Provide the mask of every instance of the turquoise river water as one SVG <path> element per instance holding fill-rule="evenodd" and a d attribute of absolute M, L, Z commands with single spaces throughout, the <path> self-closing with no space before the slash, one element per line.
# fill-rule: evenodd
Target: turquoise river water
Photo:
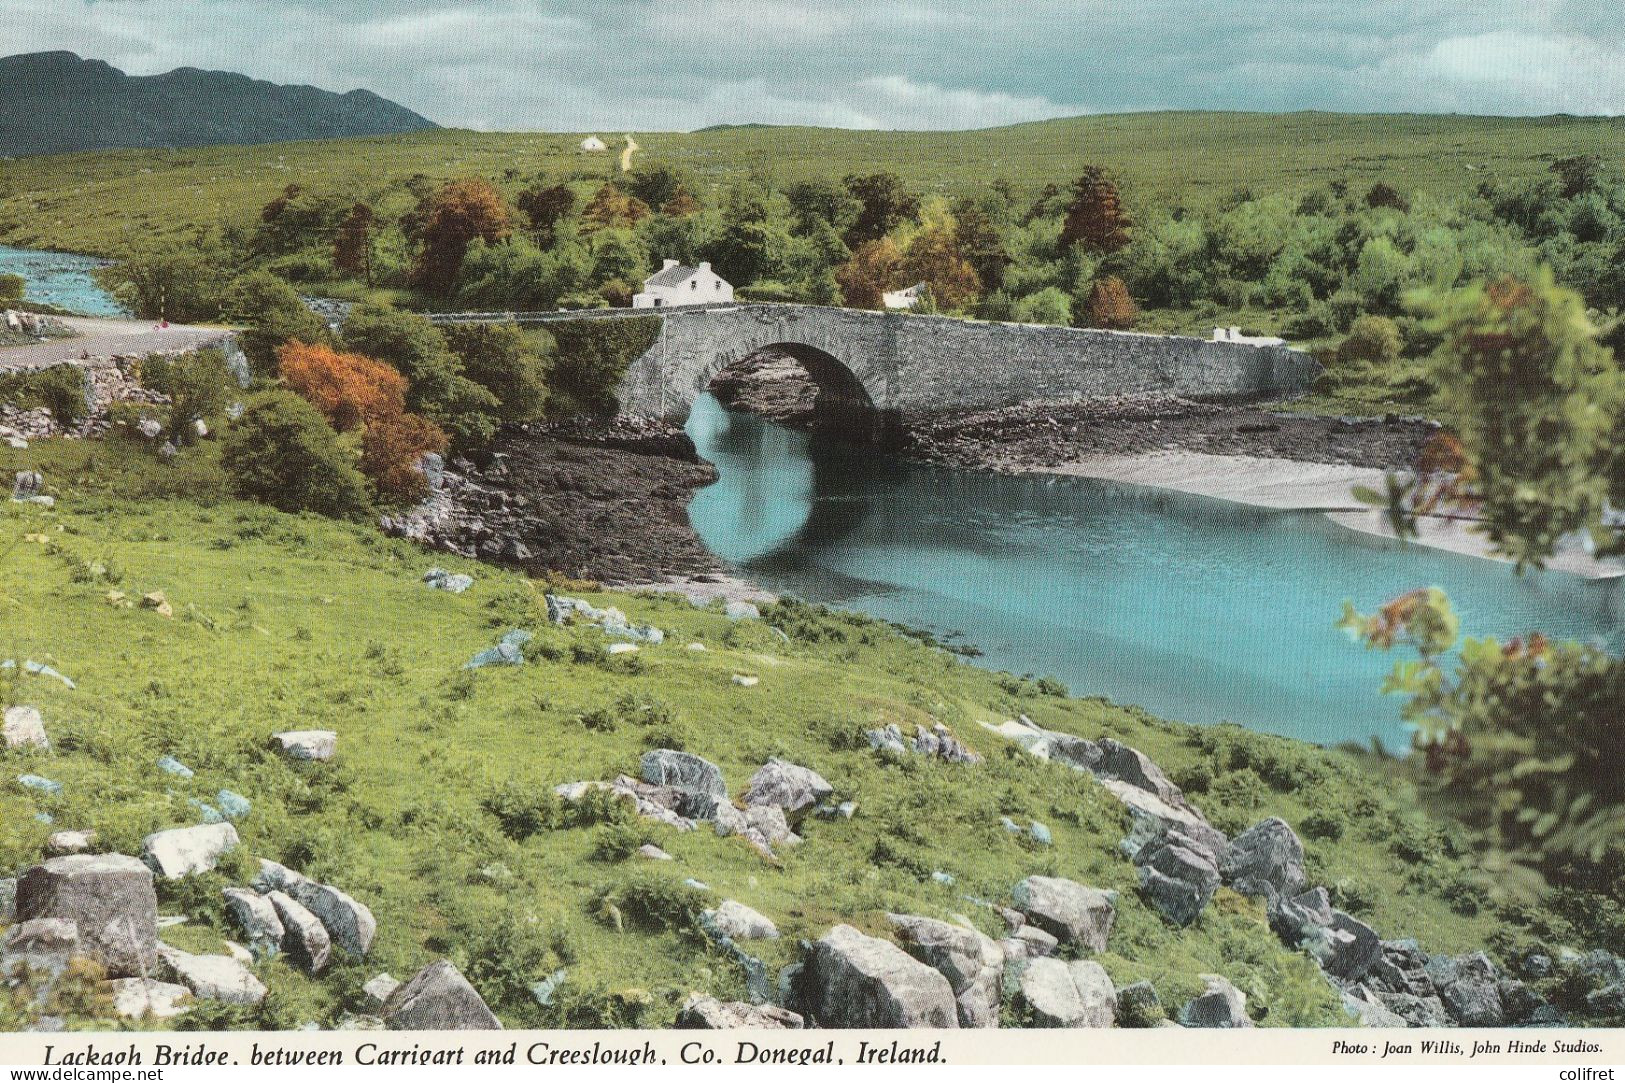
<path fill-rule="evenodd" d="M 0 245 L 0 273 L 21 275 L 25 281 L 25 297 L 29 301 L 53 305 L 82 315 L 112 317 L 126 315 L 125 310 L 93 280 L 90 272 L 105 264 L 104 260 L 74 254 L 22 249 Z"/>
<path fill-rule="evenodd" d="M 1201 723 L 1226 721 L 1322 743 L 1379 739 L 1393 749 L 1408 743 L 1395 700 L 1377 691 L 1397 655 L 1367 652 L 1334 626 L 1346 598 L 1365 611 L 1409 589 L 1433 584 L 1448 591 L 1470 634 L 1508 636 L 1535 630 L 1619 647 L 1625 634 L 1625 581 L 1591 581 L 1555 571 L 1518 576 L 1508 565 L 1366 536 L 1333 524 L 1317 513 L 1280 512 L 1138 486 L 1043 476 L 1008 477 L 934 467 L 830 443 L 724 408 L 707 394 L 696 402 L 687 427 L 701 455 L 719 467 L 720 480 L 695 494 L 689 518 L 708 547 L 765 588 L 915 626 L 981 649 L 980 665 L 1059 678 L 1075 693 L 1137 704 L 1165 717 Z"/>

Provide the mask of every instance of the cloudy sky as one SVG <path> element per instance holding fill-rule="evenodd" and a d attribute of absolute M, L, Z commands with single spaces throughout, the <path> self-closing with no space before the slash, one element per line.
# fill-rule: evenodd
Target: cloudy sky
<path fill-rule="evenodd" d="M 803 123 L 864 128 L 966 128 L 1083 113 L 1172 108 L 1457 112 L 1499 114 L 1625 114 L 1625 34 L 1618 0 L 770 0 L 484 0 L 463 4 L 411 0 L 0 0 L 1 52 L 64 49 L 108 61 L 134 75 L 190 65 L 339 90 L 369 88 L 443 124 L 493 130 L 689 129 L 716 123 Z"/>

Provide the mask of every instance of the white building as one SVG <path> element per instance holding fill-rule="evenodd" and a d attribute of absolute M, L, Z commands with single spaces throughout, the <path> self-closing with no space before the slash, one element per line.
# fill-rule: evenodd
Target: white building
<path fill-rule="evenodd" d="M 580 142 L 580 150 L 588 152 L 602 152 L 608 149 L 607 145 L 599 138 L 595 135 L 591 135 Z"/>
<path fill-rule="evenodd" d="M 1216 327 L 1213 332 L 1212 341 L 1219 342 L 1231 342 L 1256 346 L 1279 346 L 1285 344 L 1285 340 L 1281 338 L 1268 336 L 1247 336 L 1242 334 L 1239 327 Z"/>
<path fill-rule="evenodd" d="M 900 290 L 884 292 L 882 296 L 883 306 L 888 309 L 910 309 L 916 306 L 929 290 L 926 283 L 920 282 Z"/>
<path fill-rule="evenodd" d="M 633 308 L 658 308 L 732 301 L 734 292 L 732 285 L 715 273 L 708 262 L 702 262 L 696 267 L 685 266 L 672 259 L 665 259 L 661 270 L 645 280 L 643 290 L 633 297 Z"/>

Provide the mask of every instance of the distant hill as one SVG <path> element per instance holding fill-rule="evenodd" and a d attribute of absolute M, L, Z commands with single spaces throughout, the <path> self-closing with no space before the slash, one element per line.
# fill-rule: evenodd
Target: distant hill
<path fill-rule="evenodd" d="M 44 52 L 0 57 L 0 155 L 14 156 L 112 148 L 155 148 L 226 144 L 243 144 L 403 133 L 435 128 L 432 121 L 364 89 L 339 94 L 307 86 L 278 85 L 233 73 L 181 68 L 156 76 L 129 76 L 103 61 L 83 59 L 71 52 Z"/>

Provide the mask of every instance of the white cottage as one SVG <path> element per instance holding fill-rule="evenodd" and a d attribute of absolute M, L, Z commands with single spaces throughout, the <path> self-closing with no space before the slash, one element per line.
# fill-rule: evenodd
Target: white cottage
<path fill-rule="evenodd" d="M 580 150 L 587 152 L 602 152 L 608 149 L 607 145 L 596 135 L 591 135 L 580 142 Z"/>
<path fill-rule="evenodd" d="M 899 290 L 884 292 L 882 296 L 883 306 L 888 309 L 911 309 L 920 303 L 928 290 L 928 284 L 921 282 Z"/>
<path fill-rule="evenodd" d="M 633 308 L 657 308 L 733 301 L 733 286 L 715 273 L 708 262 L 702 262 L 696 267 L 683 266 L 677 260 L 665 259 L 661 270 L 645 280 L 643 290 L 633 296 Z"/>
<path fill-rule="evenodd" d="M 1281 338 L 1272 336 L 1250 336 L 1243 334 L 1239 327 L 1214 327 L 1212 342 L 1229 342 L 1259 346 L 1277 346 L 1285 344 L 1285 340 Z"/>

